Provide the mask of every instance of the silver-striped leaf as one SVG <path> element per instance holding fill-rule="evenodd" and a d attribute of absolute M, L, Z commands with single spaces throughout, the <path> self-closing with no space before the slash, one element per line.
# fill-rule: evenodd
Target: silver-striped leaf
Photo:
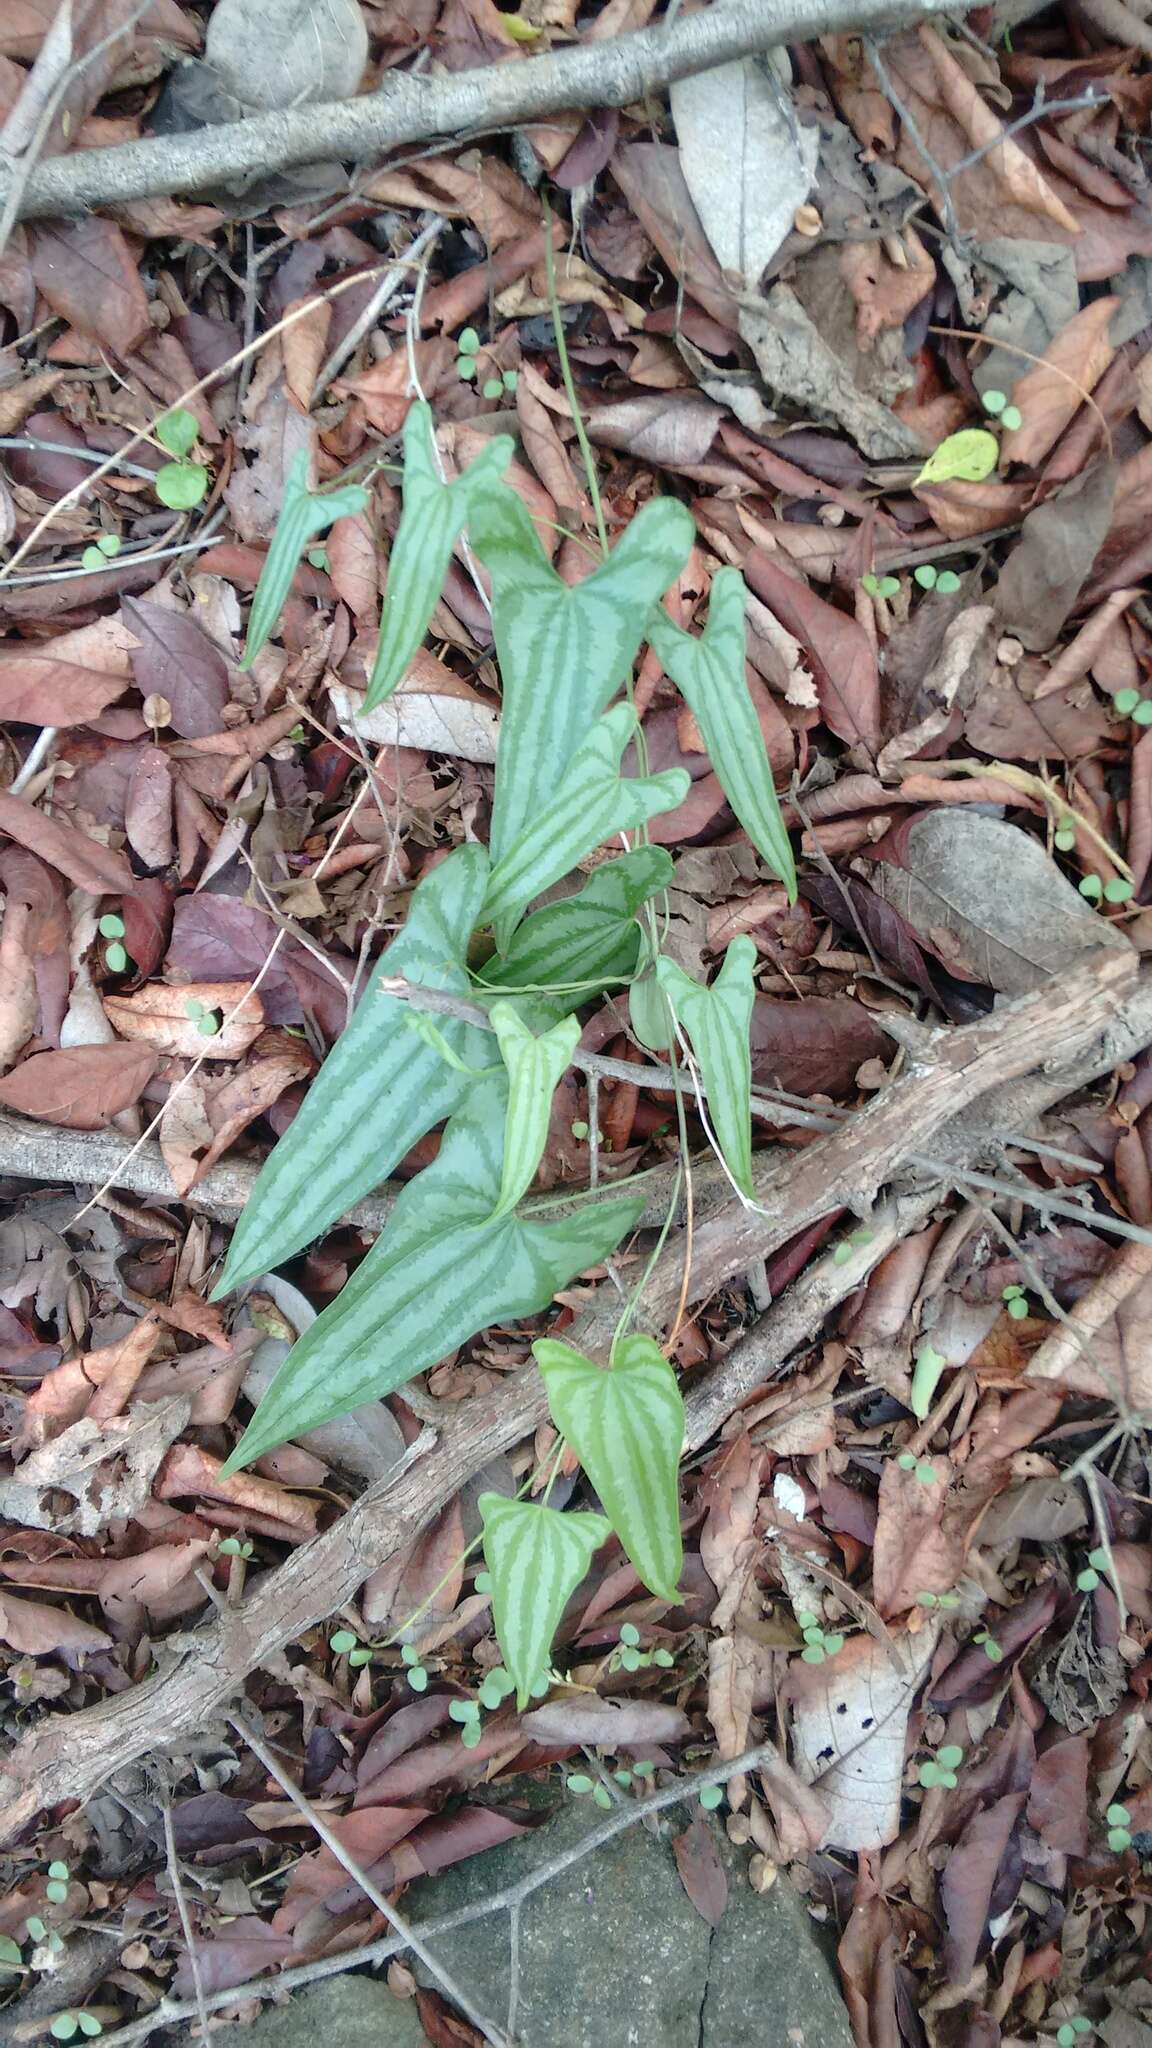
<path fill-rule="evenodd" d="M 523 1711 L 548 1670 L 553 1637 L 568 1600 L 587 1574 L 593 1554 L 611 1532 L 606 1519 L 588 1512 L 560 1512 L 542 1505 L 487 1492 L 477 1502 L 483 1525 L 484 1560 L 491 1578 L 494 1626 L 506 1669 L 515 1682 L 518 1708 Z"/>
<path fill-rule="evenodd" d="M 309 453 L 301 448 L 286 476 L 280 513 L 252 601 L 241 668 L 248 669 L 271 636 L 288 595 L 304 546 L 340 518 L 362 514 L 369 502 L 369 494 L 363 486 L 351 484 L 321 494 L 308 491 Z"/>
<path fill-rule="evenodd" d="M 709 987 L 703 987 L 667 956 L 661 956 L 656 965 L 657 982 L 689 1040 L 706 1090 L 708 1120 L 735 1185 L 751 1200 L 755 1194 L 752 1177 L 751 1072 L 750 1030 L 755 994 L 753 970 L 758 951 L 751 937 L 742 933 L 728 945 L 719 974 Z"/>
<path fill-rule="evenodd" d="M 766 863 L 783 882 L 791 902 L 797 898 L 794 857 L 777 796 L 769 756 L 746 680 L 744 611 L 746 592 L 739 571 L 727 567 L 718 570 L 712 582 L 708 618 L 701 637 L 685 633 L 658 607 L 649 626 L 649 640 L 665 670 L 681 690 L 700 729 L 708 755 L 735 814 Z"/>
<path fill-rule="evenodd" d="M 680 768 L 645 777 L 622 777 L 618 762 L 636 726 L 636 713 L 623 702 L 599 718 L 574 755 L 550 799 L 539 802 L 524 830 L 492 868 L 483 912 L 494 926 L 498 945 L 503 951 L 524 908 L 531 900 L 571 871 L 578 861 L 617 832 L 636 828 L 658 813 L 674 809 L 687 796 L 691 778 Z"/>
<path fill-rule="evenodd" d="M 600 992 L 613 983 L 628 981 L 636 967 L 642 937 L 636 914 L 645 900 L 669 884 L 675 869 L 671 858 L 662 847 L 640 847 L 597 868 L 579 892 L 535 911 L 519 925 L 504 956 L 494 956 L 476 974 L 480 994 L 498 990 L 529 990 L 567 1005 Z"/>
<path fill-rule="evenodd" d="M 490 1325 L 540 1313 L 574 1276 L 608 1256 L 643 1211 L 643 1194 L 587 1202 L 555 1222 L 494 1215 L 501 1179 L 507 1084 L 502 1076 L 473 1082 L 463 1106 L 448 1123 L 436 1161 L 401 1190 L 383 1233 L 341 1292 L 296 1343 L 275 1377 L 225 1470 L 246 1466 L 276 1445 L 388 1394 Z"/>
<path fill-rule="evenodd" d="M 501 1185 L 493 1219 L 509 1214 L 532 1183 L 546 1146 L 554 1092 L 574 1053 L 582 1030 L 577 1016 L 567 1016 L 539 1035 L 530 1030 L 510 1003 L 501 1000 L 492 1005 L 489 1014 L 509 1078 Z"/>
<path fill-rule="evenodd" d="M 421 644 L 444 583 L 452 551 L 476 501 L 501 490 L 499 481 L 513 453 L 512 437 L 495 435 L 465 472 L 450 484 L 444 484 L 436 464 L 432 410 L 421 400 L 410 407 L 404 427 L 404 475 L 402 516 L 389 558 L 377 652 L 362 712 L 370 712 L 393 694 Z"/>
<path fill-rule="evenodd" d="M 498 863 L 521 837 L 539 809 L 541 791 L 560 791 L 570 764 L 591 727 L 628 676 L 657 600 L 684 567 L 694 538 L 694 523 L 686 508 L 673 499 L 655 499 L 638 513 L 609 557 L 579 584 L 567 585 L 550 565 L 522 499 L 506 488 L 475 499 L 468 515 L 469 539 L 492 575 L 492 623 L 501 674 L 502 708 L 490 841 L 492 860 Z"/>
<path fill-rule="evenodd" d="M 683 1556 L 679 1510 L 679 1463 L 684 1434 L 684 1406 L 675 1372 L 652 1338 L 640 1334 L 622 1337 L 615 1346 L 611 1364 L 604 1368 L 560 1340 L 540 1339 L 532 1346 L 545 1383 L 553 1420 L 579 1459 L 625 1551 L 644 1584 L 659 1598 L 676 1603 Z"/>
<path fill-rule="evenodd" d="M 488 877 L 487 853 L 477 844 L 465 844 L 436 867 L 416 886 L 403 930 L 383 954 L 350 1021 L 323 1064 L 291 1126 L 267 1158 L 240 1218 L 214 1298 L 282 1263 L 316 1237 L 381 1182 L 418 1139 L 457 1108 L 473 1084 L 472 1073 L 452 1068 L 433 1043 L 423 1043 L 411 1028 L 407 1004 L 378 990 L 380 974 L 395 975 L 463 997 L 470 992 L 465 959 Z M 435 1022 L 466 1070 L 491 1066 L 494 1050 L 490 1034 L 445 1016 Z"/>

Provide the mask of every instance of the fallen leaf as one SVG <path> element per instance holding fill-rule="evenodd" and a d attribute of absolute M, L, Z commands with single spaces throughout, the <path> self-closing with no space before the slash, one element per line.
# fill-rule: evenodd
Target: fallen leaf
<path fill-rule="evenodd" d="M 1028 368 L 1013 386 L 1012 402 L 1021 414 L 1021 425 L 1005 430 L 1001 443 L 1001 463 L 1039 464 L 1049 453 L 1113 360 L 1114 350 L 1109 340 L 1109 325 L 1121 302 L 1117 297 L 1102 297 L 1083 308 L 1048 346 L 1040 363 Z"/>
<path fill-rule="evenodd" d="M 728 1879 L 717 1848 L 712 1828 L 703 1814 L 698 1813 L 684 1832 L 672 1838 L 671 1846 L 684 1891 L 701 1917 L 713 1930 L 721 1923 L 728 1901 Z"/>
<path fill-rule="evenodd" d="M 173 777 L 167 757 L 160 747 L 151 746 L 141 750 L 134 760 L 129 777 L 125 802 L 125 829 L 129 842 L 143 866 L 154 869 L 166 867 L 173 857 Z"/>
<path fill-rule="evenodd" d="M 5 791 L 0 793 L 0 831 L 46 861 L 78 886 L 96 895 L 131 891 L 134 879 L 126 858 L 61 820 L 49 818 L 34 805 Z"/>
<path fill-rule="evenodd" d="M 1088 1799 L 1089 1743 L 1084 1733 L 1058 1739 L 1036 1757 L 1030 1776 L 1027 1799 L 1027 1820 L 1050 1849 L 1075 1857 L 1087 1854 L 1089 1830 Z"/>
<path fill-rule="evenodd" d="M 104 1129 L 114 1118 L 137 1101 L 156 1070 L 159 1055 L 147 1045 L 112 1044 L 87 1046 L 33 1055 L 0 1081 L 0 1105 L 35 1119 L 79 1130 Z"/>
<path fill-rule="evenodd" d="M 108 995 L 103 998 L 105 1011 L 119 1035 L 155 1049 L 155 1053 L 191 1057 L 205 1055 L 213 1060 L 238 1060 L 264 1029 L 264 1012 L 260 996 L 247 980 L 194 982 L 184 984 L 150 983 L 128 996 Z M 218 1029 L 204 1033 L 200 1025 L 206 1017 L 217 1017 Z"/>
<path fill-rule="evenodd" d="M 836 1096 L 851 1093 L 858 1068 L 867 1060 L 888 1058 L 892 1046 L 863 1005 L 848 997 L 810 997 L 799 1003 L 788 999 L 756 995 L 750 1031 L 754 1082 L 805 1095 L 823 1093 Z"/>
<path fill-rule="evenodd" d="M 819 148 L 817 131 L 800 127 L 775 73 L 758 59 L 749 57 L 696 73 L 673 83 L 670 94 L 679 147 L 680 170 L 720 268 L 741 292 L 756 292 L 766 267 L 791 231 L 795 214 L 811 190 Z M 690 273 L 685 276 L 686 288 L 695 292 L 695 282 Z"/>
<path fill-rule="evenodd" d="M 395 694 L 366 715 L 359 711 L 365 696 L 333 681 L 328 690 L 341 727 L 377 745 L 407 746 L 487 765 L 496 761 L 500 718 L 499 711 L 476 694 L 429 694 L 402 684 Z"/>
<path fill-rule="evenodd" d="M 119 356 L 126 356 L 151 332 L 148 304 L 137 268 L 121 230 L 94 213 L 74 222 L 36 226 L 30 237 L 32 271 L 37 287 L 53 311 L 79 331 L 111 347 Z"/>
<path fill-rule="evenodd" d="M 199 1496 L 231 1505 L 279 1531 L 283 1540 L 304 1541 L 316 1532 L 316 1505 L 253 1472 L 244 1471 L 223 1479 L 218 1477 L 223 1461 L 192 1444 L 181 1444 L 169 1453 L 158 1475 L 155 1490 L 157 1499 L 168 1500 L 189 1496 Z"/>
<path fill-rule="evenodd" d="M 793 1706 L 793 1744 L 797 1772 L 828 1802 L 825 1844 L 846 1850 L 870 1850 L 887 1846 L 899 1833 L 908 1718 L 915 1693 L 931 1661 L 940 1626 L 932 1620 L 914 1636 L 904 1635 L 884 1644 L 865 1634 L 851 1636 L 836 1656 L 818 1667 L 793 1661 L 785 1687 Z"/>
<path fill-rule="evenodd" d="M 967 1530 L 957 1516 L 945 1521 L 951 1469 L 945 1457 L 923 1459 L 914 1471 L 904 1471 L 893 1457 L 885 1460 L 881 1475 L 873 1553 L 873 1600 L 885 1619 L 912 1608 L 920 1593 L 942 1594 L 951 1591 L 963 1570 L 967 1552 Z M 934 1475 L 931 1485 L 920 1478 L 921 1468 L 930 1464 Z"/>
<path fill-rule="evenodd" d="M 987 1937 L 992 1898 L 1010 1841 L 1018 1824 L 1027 1795 L 1014 1791 L 1004 1795 L 972 1818 L 950 1850 L 940 1877 L 940 1896 L 946 1923 L 944 1958 L 948 1981 L 954 1985 L 968 1982 Z M 1012 1890 L 1002 1900 L 1004 1908 L 1013 1902 Z"/>
<path fill-rule="evenodd" d="M 191 1404 L 186 1397 L 175 1395 L 151 1403 L 131 1415 L 100 1421 L 87 1415 L 25 1458 L 13 1478 L 0 1481 L 0 1515 L 25 1527 L 51 1529 L 55 1533 L 94 1537 L 111 1523 L 132 1521 L 149 1499 L 155 1475 L 167 1451 L 188 1422 Z M 68 1512 L 61 1508 L 60 1494 L 71 1496 L 76 1506 Z"/>
<path fill-rule="evenodd" d="M 738 325 L 738 308 L 702 227 L 686 183 L 677 149 L 662 143 L 634 143 L 617 149 L 612 161 L 613 174 L 641 224 L 674 275 L 682 280 L 687 291 L 723 327 L 734 333 Z"/>
<path fill-rule="evenodd" d="M 96 718 L 124 691 L 127 679 L 121 675 L 90 669 L 59 658 L 47 651 L 0 654 L 0 721 L 66 727 Z"/>
<path fill-rule="evenodd" d="M 881 728 L 879 671 L 873 646 L 856 619 L 820 598 L 802 579 L 782 568 L 767 550 L 758 547 L 751 549 L 743 569 L 750 588 L 805 649 L 815 674 L 823 719 L 838 738 L 870 748 L 878 744 Z"/>
<path fill-rule="evenodd" d="M 1089 908 L 1035 839 L 1021 828 L 973 811 L 936 809 L 901 822 L 871 851 L 879 861 L 873 887 L 909 924 L 920 941 L 959 979 L 986 985 L 1005 995 L 1022 995 L 1068 973 L 1074 961 L 1099 948 L 1125 949 L 1130 944 L 1118 929 Z M 1005 876 L 1012 876 L 1012 888 L 1004 887 Z"/>
<path fill-rule="evenodd" d="M 641 1698 L 613 1700 L 591 1693 L 575 1693 L 551 1700 L 520 1717 L 520 1730 L 545 1746 L 567 1744 L 592 1745 L 614 1753 L 625 1751 L 640 1753 L 648 1747 L 685 1741 L 691 1733 L 691 1723 L 679 1707 Z"/>
<path fill-rule="evenodd" d="M 6 897 L 0 939 L 0 1074 L 11 1066 L 20 1050 L 35 1030 L 39 1008 L 34 960 L 29 942 L 30 906 L 20 900 L 9 887 Z"/>
<path fill-rule="evenodd" d="M 3 1593 L 0 1597 L 0 1636 L 11 1648 L 24 1655 L 39 1656 L 61 1651 L 83 1653 L 111 1649 L 113 1645 L 111 1637 L 63 1609 Z"/>
<path fill-rule="evenodd" d="M 223 730 L 222 711 L 229 701 L 228 667 L 222 653 L 190 616 L 166 607 L 125 597 L 122 606 L 124 618 L 141 643 L 132 652 L 132 671 L 138 689 L 144 697 L 155 694 L 165 699 L 171 708 L 171 727 L 185 739 L 207 737 Z"/>

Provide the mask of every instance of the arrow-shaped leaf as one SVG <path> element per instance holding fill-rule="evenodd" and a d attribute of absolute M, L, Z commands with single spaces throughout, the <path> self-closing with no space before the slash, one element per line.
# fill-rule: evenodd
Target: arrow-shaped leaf
<path fill-rule="evenodd" d="M 477 976 L 481 995 L 495 989 L 515 989 L 555 995 L 566 1003 L 581 1000 L 631 976 L 637 963 L 641 934 L 636 918 L 642 904 L 671 880 L 675 865 L 663 848 L 641 847 L 596 869 L 580 892 L 531 913 L 517 929 L 505 955 L 488 961 Z"/>
<path fill-rule="evenodd" d="M 718 976 L 710 987 L 704 988 L 673 961 L 663 955 L 656 964 L 656 979 L 689 1039 L 702 1076 L 707 1095 L 709 1120 L 727 1166 L 739 1190 L 753 1200 L 750 1097 L 751 1087 L 750 1029 L 755 993 L 753 973 L 757 947 L 748 935 L 740 935 L 729 944 Z"/>
<path fill-rule="evenodd" d="M 645 1585 L 660 1598 L 675 1603 L 683 1558 L 679 1511 L 678 1472 L 684 1434 L 684 1408 L 676 1375 L 653 1339 L 635 1334 L 617 1342 L 610 1367 L 603 1368 L 568 1345 L 554 1339 L 540 1339 L 532 1346 L 545 1382 L 553 1420 L 579 1458 L 629 1558 Z"/>
<path fill-rule="evenodd" d="M 553 1095 L 560 1079 L 570 1063 L 582 1030 L 577 1016 L 567 1016 L 538 1036 L 527 1027 L 510 1003 L 503 1001 L 493 1004 L 489 1013 L 508 1075 L 508 1103 L 506 1115 L 501 1186 L 493 1220 L 509 1213 L 528 1189 L 540 1163 L 547 1140 Z"/>
<path fill-rule="evenodd" d="M 318 1235 L 382 1180 L 421 1136 L 458 1107 L 473 1084 L 472 1072 L 455 1069 L 411 1029 L 407 1004 L 378 990 L 380 974 L 396 975 L 464 997 L 470 991 L 465 958 L 488 876 L 484 848 L 468 843 L 431 871 L 413 893 L 405 926 L 382 957 L 351 1020 L 324 1063 L 288 1133 L 270 1153 L 238 1222 L 216 1297 L 278 1265 Z M 438 1020 L 442 1035 L 467 1070 L 491 1067 L 494 1049 L 489 1034 L 446 1017 Z"/>
<path fill-rule="evenodd" d="M 337 1298 L 292 1348 L 225 1469 L 246 1465 L 276 1445 L 387 1394 L 488 1326 L 541 1312 L 576 1274 L 606 1257 L 642 1214 L 642 1195 L 592 1203 L 551 1224 L 494 1212 L 499 1194 L 507 1085 L 502 1077 L 473 1083 L 465 1103 L 448 1124 L 436 1161 L 402 1190 L 381 1237 Z"/>
<path fill-rule="evenodd" d="M 597 721 L 563 774 L 557 795 L 536 814 L 492 869 L 483 912 L 496 928 L 498 945 L 504 946 L 521 911 L 537 895 L 567 874 L 585 855 L 615 833 L 637 827 L 657 813 L 675 808 L 686 796 L 691 782 L 685 770 L 675 769 L 647 777 L 627 778 L 619 774 L 619 760 L 636 724 L 636 713 L 626 704 L 618 704 Z"/>
<path fill-rule="evenodd" d="M 312 493 L 307 489 L 308 452 L 300 449 L 286 477 L 280 514 L 253 598 L 241 668 L 248 669 L 270 637 L 286 601 L 304 545 L 339 519 L 364 512 L 370 500 L 366 488 L 352 484 L 324 493 Z"/>
<path fill-rule="evenodd" d="M 649 632 L 652 647 L 685 698 L 699 726 L 710 759 L 735 814 L 766 862 L 785 884 L 791 902 L 796 900 L 796 878 L 793 854 L 776 794 L 770 760 L 746 679 L 744 614 L 746 593 L 742 577 L 734 568 L 721 568 L 713 578 L 708 619 L 701 637 L 683 633 L 660 607 L 654 613 Z"/>
<path fill-rule="evenodd" d="M 490 1492 L 479 1496 L 478 1507 L 482 1519 L 485 1562 L 491 1577 L 495 1629 L 506 1669 L 516 1683 L 518 1708 L 523 1711 L 548 1668 L 553 1637 L 568 1600 L 587 1573 L 594 1552 L 610 1535 L 609 1523 L 601 1516 L 584 1512 L 562 1513 L 548 1507 Z"/>
<path fill-rule="evenodd" d="M 549 563 L 523 501 L 508 489 L 475 500 L 469 514 L 469 534 L 476 551 L 492 573 L 492 621 L 502 678 L 502 714 L 490 841 L 493 862 L 501 860 L 518 841 L 538 810 L 541 790 L 561 789 L 568 767 L 592 725 L 628 676 L 655 602 L 684 567 L 695 533 L 690 513 L 674 499 L 656 499 L 639 512 L 608 559 L 578 585 L 565 584 Z"/>
<path fill-rule="evenodd" d="M 442 589 L 452 552 L 476 499 L 499 492 L 499 482 L 515 446 L 510 436 L 495 436 L 465 472 L 451 484 L 444 484 L 436 465 L 432 409 L 422 401 L 411 405 L 404 427 L 404 491 L 402 516 L 389 558 L 377 654 L 362 711 L 368 713 L 390 696 L 404 675 L 422 641 Z"/>

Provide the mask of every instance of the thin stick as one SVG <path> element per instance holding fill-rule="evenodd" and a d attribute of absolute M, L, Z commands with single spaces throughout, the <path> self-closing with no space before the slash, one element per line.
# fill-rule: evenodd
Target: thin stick
<path fill-rule="evenodd" d="M 213 2030 L 205 1999 L 205 1988 L 196 1938 L 188 1909 L 175 1839 L 170 1805 L 166 1796 L 161 1807 L 167 1865 L 188 1956 L 195 1994 L 195 2007 L 203 2041 L 211 2048 Z"/>
<path fill-rule="evenodd" d="M 438 237 L 444 225 L 442 220 L 436 219 L 422 230 L 406 251 L 404 258 L 384 273 L 373 295 L 349 330 L 335 346 L 315 379 L 310 402 L 313 407 L 322 396 L 341 368 L 370 330 L 383 310 L 395 296 L 403 279 L 403 271 L 408 265 L 418 262 Z"/>
<path fill-rule="evenodd" d="M 351 1856 L 335 1832 L 296 1785 L 248 1722 L 229 1712 L 226 1718 L 305 1818 L 322 1841 L 411 1950 L 418 1956 L 442 1990 L 494 2048 L 511 2048 L 506 2036 L 488 2020 L 443 1964 L 434 1959 L 422 1935 L 408 1923 Z"/>

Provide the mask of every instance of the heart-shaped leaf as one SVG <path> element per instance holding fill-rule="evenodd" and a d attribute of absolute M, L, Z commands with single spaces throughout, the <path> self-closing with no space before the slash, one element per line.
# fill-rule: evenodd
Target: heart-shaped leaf
<path fill-rule="evenodd" d="M 275 1446 L 391 1392 L 490 1325 L 539 1313 L 576 1274 L 605 1258 L 642 1214 L 643 1195 L 593 1201 L 552 1223 L 494 1213 L 500 1188 L 507 1084 L 499 1077 L 473 1084 L 463 1108 L 449 1121 L 436 1161 L 401 1191 L 384 1231 L 338 1297 L 301 1337 L 286 1358 L 224 1470 L 233 1472 Z"/>
<path fill-rule="evenodd" d="M 675 868 L 671 858 L 661 847 L 642 847 L 597 868 L 579 893 L 533 912 L 517 929 L 505 955 L 492 958 L 479 973 L 480 994 L 495 989 L 531 989 L 539 995 L 553 992 L 566 1003 L 581 1000 L 631 976 L 638 960 L 641 934 L 636 915 L 643 902 L 670 882 Z"/>
<path fill-rule="evenodd" d="M 541 791 L 561 790 L 569 767 L 593 725 L 628 675 L 657 600 L 684 566 L 695 534 L 688 510 L 670 498 L 653 501 L 636 516 L 607 560 L 582 582 L 569 586 L 556 574 L 542 548 L 525 505 L 515 493 L 503 489 L 476 499 L 469 514 L 469 537 L 492 576 L 492 622 L 501 671 L 503 705 L 490 839 L 492 861 L 497 865 L 517 843 L 539 810 Z"/>
<path fill-rule="evenodd" d="M 437 466 L 432 409 L 422 401 L 411 405 L 404 427 L 404 510 L 389 559 L 377 653 L 362 711 L 369 712 L 393 694 L 422 641 L 442 588 L 452 552 L 476 499 L 499 493 L 499 482 L 515 446 L 510 436 L 494 436 L 470 467 L 450 485 L 443 481 Z"/>
<path fill-rule="evenodd" d="M 708 619 L 700 638 L 682 632 L 661 609 L 654 614 L 650 630 L 651 643 L 665 669 L 682 692 L 698 724 L 711 762 L 738 819 L 770 868 L 784 883 L 791 902 L 796 900 L 796 880 L 793 854 L 776 795 L 770 760 L 746 680 L 744 615 L 746 594 L 742 576 L 733 568 L 722 568 L 713 578 Z"/>
<path fill-rule="evenodd" d="M 366 488 L 352 484 L 324 493 L 313 493 L 307 488 L 308 451 L 299 450 L 285 480 L 284 495 L 277 523 L 253 598 L 241 668 L 248 669 L 271 636 L 284 605 L 306 543 L 338 519 L 363 513 L 370 500 Z"/>
<path fill-rule="evenodd" d="M 728 1170 L 740 1191 L 753 1200 L 750 1093 L 751 1089 L 750 1027 L 755 996 L 753 969 L 757 955 L 754 940 L 742 933 L 729 944 L 719 974 L 709 988 L 700 985 L 672 960 L 662 955 L 656 966 L 656 979 L 688 1037 L 701 1072 L 707 1096 L 707 1114 Z"/>
<path fill-rule="evenodd" d="M 678 1472 L 684 1434 L 684 1408 L 676 1375 L 656 1343 L 644 1334 L 623 1337 L 615 1346 L 611 1365 L 605 1369 L 560 1340 L 540 1339 L 532 1346 L 544 1379 L 554 1422 L 578 1456 L 629 1558 L 645 1585 L 660 1598 L 675 1603 L 683 1558 L 679 1511 Z"/>
<path fill-rule="evenodd" d="M 599 719 L 572 758 L 551 801 L 536 808 L 534 816 L 492 869 L 483 912 L 495 927 L 498 944 L 504 947 L 522 910 L 536 896 L 566 875 L 578 861 L 615 833 L 637 827 L 656 814 L 676 807 L 686 796 L 691 782 L 685 770 L 673 769 L 645 777 L 621 777 L 618 764 L 636 725 L 636 714 L 628 704 L 619 704 Z"/>
<path fill-rule="evenodd" d="M 379 974 L 395 975 L 463 997 L 470 991 L 465 958 L 488 876 L 485 849 L 470 843 L 458 849 L 419 882 L 403 930 L 382 957 L 351 1020 L 324 1063 L 288 1133 L 270 1153 L 238 1222 L 216 1297 L 278 1265 L 318 1235 L 382 1180 L 425 1132 L 456 1109 L 473 1084 L 473 1071 L 492 1065 L 494 1049 L 489 1034 L 446 1017 L 436 1020 L 439 1035 L 462 1063 L 456 1069 L 410 1028 L 412 1014 L 404 1002 L 379 991 Z"/>
<path fill-rule="evenodd" d="M 490 1492 L 479 1496 L 478 1507 L 482 1519 L 484 1556 L 491 1576 L 494 1625 L 506 1668 L 515 1682 L 518 1708 L 523 1711 L 547 1671 L 553 1635 L 568 1600 L 587 1573 L 594 1552 L 610 1535 L 609 1523 L 601 1516 L 583 1512 L 562 1513 L 548 1507 Z"/>
<path fill-rule="evenodd" d="M 520 1018 L 510 1002 L 493 1003 L 490 1016 L 509 1078 L 501 1186 L 493 1220 L 509 1214 L 531 1184 L 546 1145 L 554 1090 L 571 1061 L 581 1034 L 579 1018 L 569 1015 L 537 1037 Z"/>

